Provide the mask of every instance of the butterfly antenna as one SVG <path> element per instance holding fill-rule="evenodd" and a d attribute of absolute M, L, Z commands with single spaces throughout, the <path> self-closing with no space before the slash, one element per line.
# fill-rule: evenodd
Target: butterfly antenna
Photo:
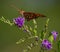
<path fill-rule="evenodd" d="M 13 7 L 18 11 L 22 11 L 14 5 L 11 5 L 11 7 Z"/>

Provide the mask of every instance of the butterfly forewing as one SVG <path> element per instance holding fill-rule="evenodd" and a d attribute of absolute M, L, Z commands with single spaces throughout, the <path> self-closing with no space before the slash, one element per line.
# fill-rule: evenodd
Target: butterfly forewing
<path fill-rule="evenodd" d="M 34 19 L 40 17 L 47 17 L 45 15 L 33 13 L 34 12 L 24 12 L 23 15 L 25 18 L 26 19 L 29 21 L 29 20 Z"/>

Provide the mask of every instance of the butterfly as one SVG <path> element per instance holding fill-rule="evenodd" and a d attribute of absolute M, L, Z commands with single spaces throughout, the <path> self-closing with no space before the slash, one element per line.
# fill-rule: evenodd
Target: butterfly
<path fill-rule="evenodd" d="M 37 19 L 35 18 L 42 17 L 40 18 L 47 17 L 45 15 L 37 13 L 31 12 L 25 12 L 25 11 L 21 9 L 21 10 L 16 7 L 13 5 L 12 6 L 18 10 L 19 14 L 20 14 L 28 21 L 32 20 L 33 19 Z"/>

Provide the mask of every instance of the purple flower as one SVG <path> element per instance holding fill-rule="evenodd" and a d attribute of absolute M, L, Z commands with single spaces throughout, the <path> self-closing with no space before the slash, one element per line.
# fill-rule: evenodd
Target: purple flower
<path fill-rule="evenodd" d="M 24 25 L 25 19 L 26 18 L 19 17 L 14 19 L 13 18 L 14 23 L 19 27 L 22 27 Z"/>
<path fill-rule="evenodd" d="M 58 32 L 54 31 L 51 32 L 54 38 L 55 41 L 58 34 Z"/>
<path fill-rule="evenodd" d="M 42 46 L 46 49 L 51 49 L 52 48 L 52 44 L 47 40 L 46 39 L 42 41 Z"/>

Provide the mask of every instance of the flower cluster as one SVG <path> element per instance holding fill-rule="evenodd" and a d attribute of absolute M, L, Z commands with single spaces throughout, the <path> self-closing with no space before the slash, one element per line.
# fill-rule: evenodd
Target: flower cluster
<path fill-rule="evenodd" d="M 48 39 L 44 39 L 42 42 L 42 47 L 46 48 L 47 49 L 51 49 L 52 47 L 52 43 L 47 40 Z M 54 41 L 55 40 L 56 40 L 58 33 L 56 31 L 52 31 L 51 34 L 51 35 Z M 51 37 L 50 40 L 52 40 Z"/>
<path fill-rule="evenodd" d="M 46 21 L 46 24 L 45 24 L 44 30 L 41 32 L 41 34 L 39 34 L 40 36 L 37 35 L 37 22 L 33 19 L 33 22 L 35 26 L 34 26 L 34 29 L 32 29 L 31 25 L 29 28 L 27 25 L 25 25 L 25 18 L 24 17 L 21 17 L 20 16 L 16 18 L 13 19 L 13 23 L 10 23 L 9 19 L 8 21 L 3 17 L 0 20 L 11 25 L 12 24 L 12 25 L 14 24 L 17 25 L 19 28 L 22 28 L 24 32 L 26 32 L 31 35 L 27 37 L 27 39 L 35 38 L 35 40 L 37 42 L 31 43 L 31 45 L 27 47 L 31 50 L 31 49 L 34 45 L 38 45 L 38 41 L 41 41 L 42 48 L 44 49 L 44 48 L 48 50 L 52 49 L 53 47 L 52 46 L 53 43 L 52 43 L 54 40 L 56 40 L 57 37 L 58 35 L 58 32 L 55 31 L 50 32 L 50 36 L 47 39 L 45 38 L 47 34 L 49 35 L 49 33 L 47 33 L 47 30 L 48 30 L 48 22 L 49 22 L 49 19 Z M 21 39 L 17 42 L 18 45 L 20 43 L 26 41 L 26 39 L 25 38 Z M 34 35 L 32 35 L 32 32 L 34 33 Z M 26 51 L 28 51 L 26 50 Z M 7 21 L 7 22 L 6 22 Z M 22 27 L 23 27 L 23 28 Z M 34 44 L 35 43 L 35 44 Z"/>
<path fill-rule="evenodd" d="M 56 40 L 58 33 L 59 32 L 53 31 L 51 32 L 52 36 L 53 34 L 54 40 Z"/>
<path fill-rule="evenodd" d="M 42 42 L 42 46 L 46 48 L 47 49 L 51 49 L 52 48 L 52 44 L 47 40 L 45 38 Z"/>
<path fill-rule="evenodd" d="M 14 23 L 19 27 L 22 27 L 24 24 L 25 20 L 26 19 L 19 17 L 14 19 Z M 47 49 L 51 49 L 52 47 L 52 43 L 50 43 L 47 39 L 43 39 L 45 40 L 42 40 L 42 47 L 45 47 Z M 52 31 L 51 33 L 54 39 L 55 41 L 58 34 L 56 31 Z"/>
<path fill-rule="evenodd" d="M 21 28 L 24 24 L 25 20 L 25 18 L 19 17 L 12 20 L 14 21 L 14 22 L 17 26 Z"/>

